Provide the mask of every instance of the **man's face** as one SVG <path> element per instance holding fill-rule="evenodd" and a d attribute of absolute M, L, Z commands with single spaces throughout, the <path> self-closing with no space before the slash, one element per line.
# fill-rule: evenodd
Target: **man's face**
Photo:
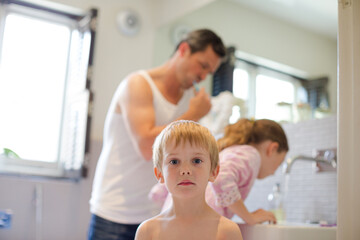
<path fill-rule="evenodd" d="M 194 81 L 198 83 L 205 79 L 208 74 L 212 74 L 216 71 L 219 66 L 221 62 L 221 58 L 215 53 L 210 45 L 203 51 L 201 51 L 193 53 L 192 54 L 189 45 L 185 50 L 181 60 L 181 64 L 179 66 L 179 70 L 181 85 L 186 89 L 190 88 L 193 84 Z"/>

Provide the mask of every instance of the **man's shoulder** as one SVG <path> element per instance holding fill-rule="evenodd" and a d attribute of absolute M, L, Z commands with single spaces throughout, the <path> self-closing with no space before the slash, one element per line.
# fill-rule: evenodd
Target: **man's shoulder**
<path fill-rule="evenodd" d="M 132 82 L 135 81 L 140 81 L 144 82 L 146 81 L 146 77 L 147 73 L 145 70 L 137 70 L 139 71 L 135 71 L 130 73 L 126 76 L 124 80 Z"/>
<path fill-rule="evenodd" d="M 131 93 L 136 93 L 137 95 L 144 96 L 145 93 L 150 93 L 150 88 L 151 90 L 149 83 L 146 79 L 146 75 L 143 74 L 142 71 L 137 71 L 131 73 L 127 75 L 121 83 L 122 87 L 122 91 L 128 94 L 130 90 Z"/>

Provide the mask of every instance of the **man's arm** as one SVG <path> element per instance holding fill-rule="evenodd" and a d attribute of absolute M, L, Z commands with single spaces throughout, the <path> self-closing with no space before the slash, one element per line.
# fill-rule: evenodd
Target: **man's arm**
<path fill-rule="evenodd" d="M 155 113 L 153 103 L 153 98 L 151 89 L 146 80 L 138 74 L 133 74 L 128 80 L 121 93 L 122 97 L 122 101 L 120 101 L 121 114 L 122 114 L 128 130 L 131 134 L 134 145 L 137 146 L 139 151 L 146 160 L 151 160 L 152 154 L 152 145 L 156 137 L 165 126 L 155 126 Z"/>
<path fill-rule="evenodd" d="M 121 93 L 123 101 L 120 101 L 121 115 L 122 113 L 128 129 L 131 133 L 132 139 L 143 157 L 147 160 L 151 160 L 152 154 L 152 146 L 156 136 L 167 126 L 155 126 L 155 112 L 153 104 L 153 98 L 151 89 L 146 80 L 141 76 L 137 74 L 133 74 L 128 80 Z M 210 98 L 203 88 L 190 100 L 189 108 L 185 113 L 176 120 L 182 119 L 198 121 L 202 117 L 209 112 L 211 107 Z"/>

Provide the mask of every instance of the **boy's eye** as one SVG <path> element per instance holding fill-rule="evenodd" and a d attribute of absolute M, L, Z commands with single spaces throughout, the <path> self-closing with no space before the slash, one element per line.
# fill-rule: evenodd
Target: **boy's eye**
<path fill-rule="evenodd" d="M 172 161 L 171 159 L 169 163 L 173 165 L 174 165 L 178 164 L 178 160 L 174 159 Z"/>
<path fill-rule="evenodd" d="M 199 164 L 203 161 L 201 159 L 197 158 L 192 161 L 196 164 Z"/>

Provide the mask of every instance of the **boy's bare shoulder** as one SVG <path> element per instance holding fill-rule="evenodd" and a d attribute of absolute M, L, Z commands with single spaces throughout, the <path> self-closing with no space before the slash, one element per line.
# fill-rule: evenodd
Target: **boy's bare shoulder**
<path fill-rule="evenodd" d="M 158 217 L 154 217 L 147 220 L 146 220 L 140 224 L 136 232 L 135 240 L 147 240 L 154 239 L 154 237 L 157 233 L 158 230 L 159 232 L 159 221 Z"/>
<path fill-rule="evenodd" d="M 225 217 L 221 216 L 219 223 L 219 230 L 217 239 L 220 240 L 224 239 L 229 240 L 243 240 L 239 225 L 238 227 L 238 224 L 229 219 Z"/>

